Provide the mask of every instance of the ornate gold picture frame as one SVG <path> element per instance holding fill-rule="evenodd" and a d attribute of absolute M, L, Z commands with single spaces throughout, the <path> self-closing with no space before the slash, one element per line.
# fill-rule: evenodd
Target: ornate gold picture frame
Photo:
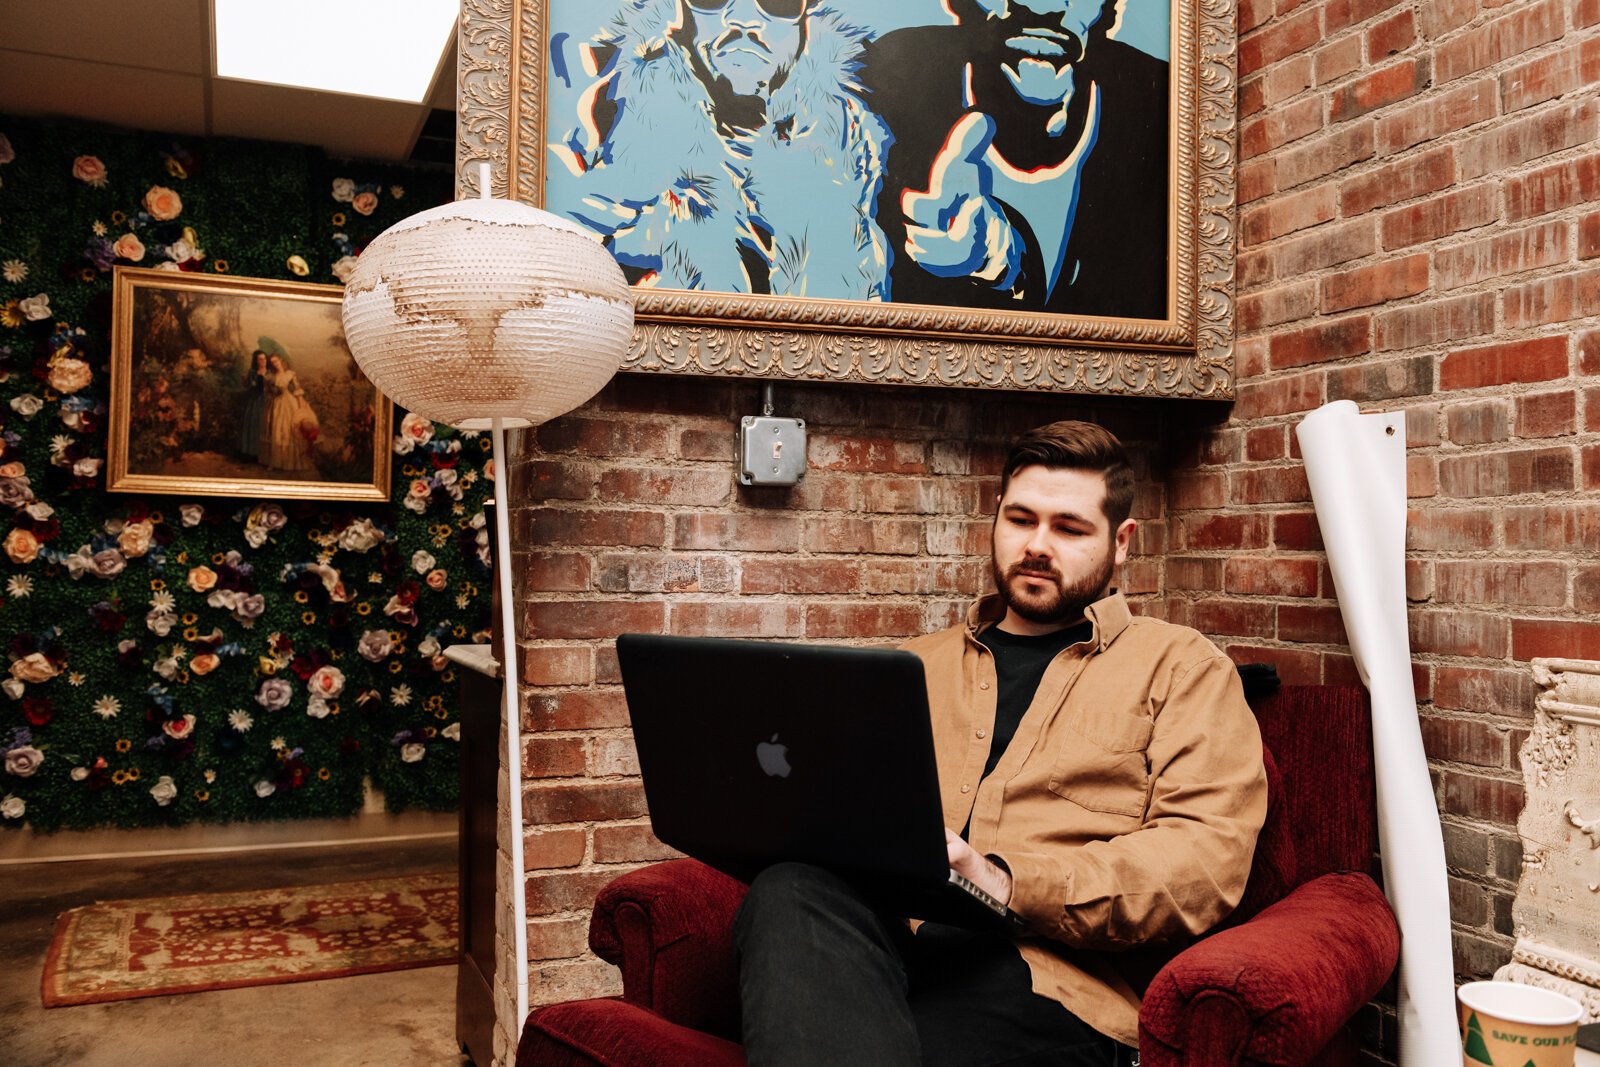
<path fill-rule="evenodd" d="M 659 233 L 651 246 L 646 228 L 694 219 L 711 199 L 693 181 L 652 200 L 608 191 L 577 204 L 567 187 L 606 166 L 621 167 L 614 129 L 665 83 L 622 79 L 661 57 L 661 41 L 678 40 L 691 65 L 697 51 L 722 79 L 713 54 L 688 42 L 724 9 L 756 0 L 610 0 L 598 10 L 580 0 L 463 0 L 458 88 L 458 190 L 475 195 L 479 162 L 491 163 L 495 193 L 596 222 L 624 266 L 656 287 L 640 288 L 633 347 L 623 369 L 651 373 L 1222 399 L 1233 396 L 1233 339 L 1236 37 L 1233 0 L 1169 0 L 1167 41 L 1164 239 L 1150 240 L 1139 212 L 1101 213 L 1098 248 L 1114 242 L 1124 222 L 1134 264 L 1151 257 L 1167 265 L 1160 312 L 1086 314 L 1055 310 L 1038 287 L 1012 305 L 991 299 L 912 302 L 894 293 L 923 292 L 894 280 L 867 296 L 823 296 L 779 282 L 785 234 L 781 225 L 738 227 L 765 277 L 698 287 L 702 274 L 663 265 Z M 934 58 L 928 77 L 904 77 L 909 67 L 873 75 L 892 35 L 867 36 L 863 93 L 840 93 L 889 115 L 886 96 L 904 90 L 903 113 L 914 113 L 936 84 L 956 78 Z M 953 24 L 926 38 L 959 57 L 961 6 L 991 13 L 1009 11 L 1005 0 L 961 0 L 943 6 Z M 871 200 L 885 220 L 908 202 L 905 192 L 937 196 L 939 175 L 918 164 L 930 180 L 883 186 L 891 195 Z M 896 219 L 902 230 L 888 230 L 886 279 L 908 261 L 910 221 Z M 1064 33 L 1029 29 L 1028 49 L 1094 52 Z M 635 159 L 682 150 L 683 134 L 667 124 Z M 820 40 L 819 3 L 798 0 L 799 18 L 813 20 L 800 40 Z M 892 129 L 877 144 L 906 158 L 914 138 Z M 974 277 L 1010 279 L 990 258 L 972 269 Z M 755 17 L 781 19 L 792 4 L 768 1 Z M 1104 13 L 1121 28 L 1124 0 L 1106 0 Z M 954 212 L 916 220 L 910 220 L 955 228 Z M 978 97 L 969 61 L 963 107 Z M 676 23 L 650 13 L 663 4 L 677 5 Z M 852 152 L 847 135 L 843 155 L 874 161 L 872 148 Z M 632 34 L 643 12 L 657 21 Z M 723 188 L 745 195 L 737 176 Z M 944 152 L 963 134 L 952 126 Z M 599 30 L 578 41 L 580 24 Z M 840 0 L 827 8 L 850 11 L 850 0 Z M 572 120 L 574 94 L 583 112 Z"/>
<path fill-rule="evenodd" d="M 389 501 L 392 405 L 359 370 L 345 342 L 341 317 L 343 289 L 338 286 L 118 267 L 115 271 L 107 489 L 114 492 L 290 499 Z"/>

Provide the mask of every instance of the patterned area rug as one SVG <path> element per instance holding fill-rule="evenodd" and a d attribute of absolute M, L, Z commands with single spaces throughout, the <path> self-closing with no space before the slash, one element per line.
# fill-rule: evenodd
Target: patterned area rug
<path fill-rule="evenodd" d="M 267 984 L 315 980 L 456 962 L 458 935 L 457 873 L 447 872 L 275 890 L 162 897 L 99 903 L 60 914 L 43 972 L 42 997 L 45 1008 Z"/>

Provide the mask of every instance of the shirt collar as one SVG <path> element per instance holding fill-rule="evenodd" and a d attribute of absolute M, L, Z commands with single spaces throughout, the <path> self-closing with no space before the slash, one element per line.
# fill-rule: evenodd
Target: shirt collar
<path fill-rule="evenodd" d="M 1085 608 L 1085 616 L 1093 624 L 1093 636 L 1097 652 L 1103 652 L 1131 624 L 1132 614 L 1123 595 L 1118 590 Z M 1005 604 L 997 592 L 981 598 L 969 608 L 966 621 L 967 638 L 975 640 L 977 634 L 1005 617 Z"/>

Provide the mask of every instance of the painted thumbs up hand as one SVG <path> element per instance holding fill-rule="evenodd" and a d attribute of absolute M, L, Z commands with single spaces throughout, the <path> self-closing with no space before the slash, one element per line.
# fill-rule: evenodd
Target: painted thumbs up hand
<path fill-rule="evenodd" d="M 1021 243 L 998 202 L 991 196 L 992 180 L 983 158 L 995 134 L 995 120 L 980 112 L 968 112 L 951 129 L 943 146 L 931 165 L 927 192 L 908 190 L 902 197 L 902 209 L 907 219 L 905 250 L 928 273 L 941 277 L 974 277 L 1001 289 L 1011 288 L 1021 267 Z"/>

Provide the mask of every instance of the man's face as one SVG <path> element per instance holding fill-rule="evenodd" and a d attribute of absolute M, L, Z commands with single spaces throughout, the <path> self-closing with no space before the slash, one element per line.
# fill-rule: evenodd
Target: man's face
<path fill-rule="evenodd" d="M 804 43 L 803 24 L 806 0 L 684 0 L 692 25 L 695 51 L 712 74 L 726 79 L 735 94 L 742 96 L 768 96 L 773 78 L 796 61 Z"/>
<path fill-rule="evenodd" d="M 1135 524 L 1130 518 L 1113 531 L 1103 510 L 1106 487 L 1103 473 L 1049 468 L 1035 465 L 1022 468 L 1012 476 L 1000 503 L 992 540 L 992 564 L 996 587 L 1007 606 L 1006 630 L 1018 633 L 1046 633 L 1078 621 L 1085 608 L 1108 593 L 1116 567 L 1125 561 Z"/>
<path fill-rule="evenodd" d="M 1037 106 L 1063 105 L 1073 95 L 1073 66 L 1083 55 L 1088 32 L 1100 20 L 1107 7 L 1107 0 L 974 0 L 990 20 L 991 28 L 999 27 L 1004 35 L 1004 54 L 1000 71 L 1022 101 Z"/>

